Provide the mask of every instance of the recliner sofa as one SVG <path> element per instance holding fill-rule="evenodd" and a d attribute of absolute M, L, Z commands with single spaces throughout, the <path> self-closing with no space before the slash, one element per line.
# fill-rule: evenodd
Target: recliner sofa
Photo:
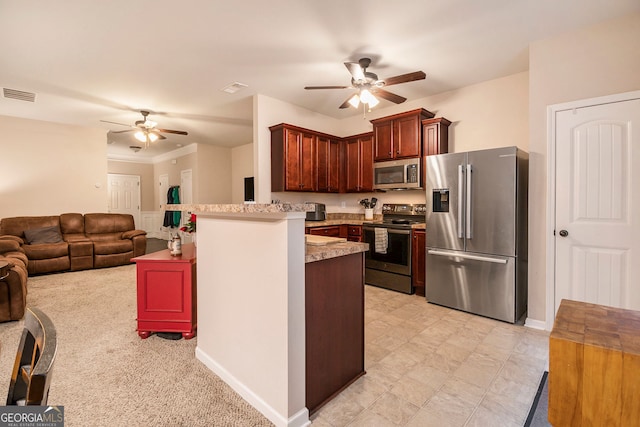
<path fill-rule="evenodd" d="M 33 274 L 90 269 L 128 264 L 133 257 L 143 255 L 146 250 L 146 231 L 135 229 L 133 216 L 128 214 L 98 213 L 81 214 L 77 213 L 67 213 L 57 216 L 30 216 L 5 218 L 0 221 L 0 240 L 12 240 L 18 242 L 28 260 L 28 273 Z"/>
<path fill-rule="evenodd" d="M 25 310 L 27 290 L 27 257 L 17 241 L 13 240 L 0 240 L 0 262 L 8 264 L 5 270 L 0 270 L 0 322 L 18 320 L 22 318 Z"/>

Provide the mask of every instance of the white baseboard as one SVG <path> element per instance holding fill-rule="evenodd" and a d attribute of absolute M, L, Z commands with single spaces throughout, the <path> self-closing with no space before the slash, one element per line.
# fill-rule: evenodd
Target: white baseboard
<path fill-rule="evenodd" d="M 534 329 L 542 330 L 546 330 L 546 322 L 529 318 L 526 318 L 524 326 L 527 327 Z"/>
<path fill-rule="evenodd" d="M 305 407 L 289 418 L 279 413 L 259 396 L 241 382 L 214 360 L 199 347 L 196 347 L 196 358 L 217 375 L 245 400 L 260 412 L 268 419 L 278 427 L 306 427 L 310 425 L 308 409 Z"/>

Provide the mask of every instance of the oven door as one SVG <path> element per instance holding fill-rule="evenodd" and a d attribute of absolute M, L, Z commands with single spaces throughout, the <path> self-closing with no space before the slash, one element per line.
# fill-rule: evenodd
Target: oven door
<path fill-rule="evenodd" d="M 365 257 L 365 267 L 410 276 L 411 274 L 411 241 L 410 237 L 411 233 L 410 229 L 399 229 L 380 226 L 363 226 L 363 241 L 370 245 Z M 387 243 L 386 253 L 381 253 L 376 251 L 375 238 L 375 227 L 380 227 L 386 229 L 387 233 Z"/>

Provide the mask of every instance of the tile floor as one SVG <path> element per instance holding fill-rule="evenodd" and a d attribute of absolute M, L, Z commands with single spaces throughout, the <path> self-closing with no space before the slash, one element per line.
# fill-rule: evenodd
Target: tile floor
<path fill-rule="evenodd" d="M 450 426 L 523 426 L 543 372 L 548 369 L 548 333 L 517 325 L 513 325 L 426 303 L 424 297 L 403 294 L 365 285 L 365 365 L 367 373 L 312 416 L 313 427 L 366 426 Z"/>

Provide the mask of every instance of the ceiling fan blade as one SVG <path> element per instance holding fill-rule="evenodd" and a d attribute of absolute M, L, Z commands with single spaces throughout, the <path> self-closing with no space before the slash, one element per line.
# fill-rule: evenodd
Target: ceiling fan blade
<path fill-rule="evenodd" d="M 418 71 L 409 73 L 388 78 L 383 80 L 386 86 L 409 82 L 419 80 L 426 79 L 426 74 L 422 71 Z"/>
<path fill-rule="evenodd" d="M 165 136 L 159 133 L 155 132 L 152 132 L 157 135 L 159 140 L 162 140 L 167 139 Z"/>
<path fill-rule="evenodd" d="M 365 79 L 364 71 L 363 70 L 359 63 L 347 62 L 343 63 L 347 68 L 355 81 L 364 81 Z"/>
<path fill-rule="evenodd" d="M 104 120 L 100 120 L 100 122 L 108 123 L 113 124 L 124 126 L 130 127 L 134 127 L 134 126 L 126 124 L 124 124 L 116 122 L 108 121 Z"/>
<path fill-rule="evenodd" d="M 303 88 L 307 90 L 326 89 L 343 89 L 350 88 L 350 86 L 306 86 Z"/>
<path fill-rule="evenodd" d="M 129 130 L 115 131 L 108 131 L 112 134 L 116 134 L 129 132 L 133 132 L 135 130 L 133 129 L 127 129 Z"/>
<path fill-rule="evenodd" d="M 374 91 L 373 90 L 373 94 L 378 97 L 393 102 L 397 104 L 403 103 L 407 98 L 400 96 L 382 89 L 378 89 Z"/>
<path fill-rule="evenodd" d="M 349 107 L 350 106 L 349 102 L 353 95 L 350 95 L 339 107 L 340 109 L 344 109 Z"/>
<path fill-rule="evenodd" d="M 182 135 L 188 135 L 188 132 L 184 131 L 173 130 L 167 129 L 154 128 L 154 130 L 159 132 L 175 134 Z"/>

